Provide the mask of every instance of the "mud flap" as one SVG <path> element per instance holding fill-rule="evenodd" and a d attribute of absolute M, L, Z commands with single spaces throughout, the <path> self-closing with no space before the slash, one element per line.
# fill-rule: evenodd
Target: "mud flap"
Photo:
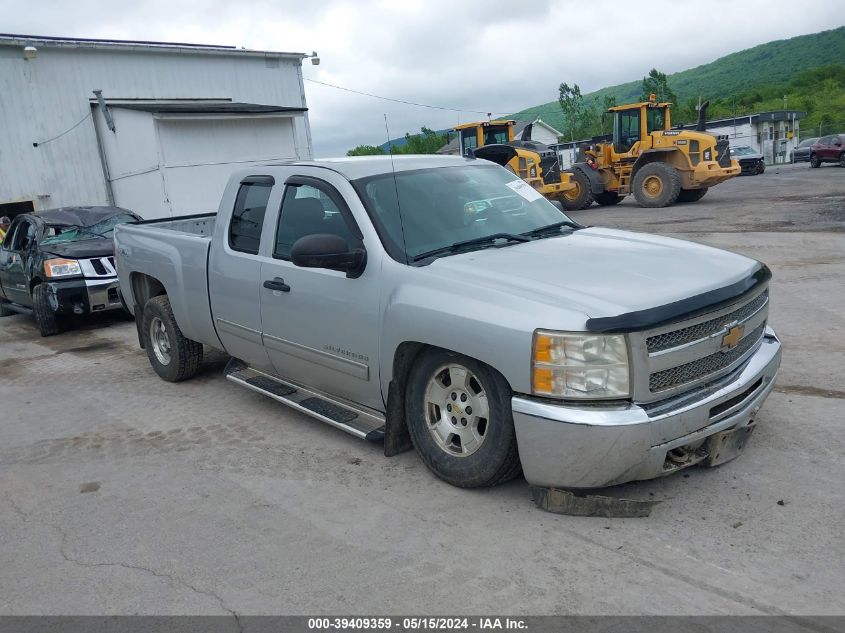
<path fill-rule="evenodd" d="M 756 423 L 752 422 L 747 425 L 742 427 L 721 432 L 710 437 L 707 441 L 707 451 L 710 457 L 705 461 L 705 465 L 710 467 L 717 466 L 732 460 L 738 456 L 742 451 L 751 435 L 756 427 Z"/>

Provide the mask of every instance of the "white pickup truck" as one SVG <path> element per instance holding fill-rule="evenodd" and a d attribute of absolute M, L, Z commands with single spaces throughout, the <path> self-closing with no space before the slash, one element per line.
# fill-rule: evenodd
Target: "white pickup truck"
<path fill-rule="evenodd" d="M 230 179 L 217 213 L 118 226 L 114 235 L 121 291 L 135 317 L 141 342 L 155 371 L 165 380 L 182 381 L 197 372 L 205 345 L 233 356 L 224 374 L 231 380 L 361 438 L 384 442 L 387 456 L 414 446 L 430 469 L 445 481 L 464 487 L 493 485 L 520 474 L 537 486 L 592 488 L 666 475 L 697 464 L 715 466 L 738 456 L 754 428 L 758 411 L 773 386 L 780 362 L 780 343 L 768 324 L 770 270 L 756 260 L 701 245 L 651 235 L 580 226 L 507 170 L 486 161 L 471 158 L 406 156 L 275 164 L 244 169 Z"/>

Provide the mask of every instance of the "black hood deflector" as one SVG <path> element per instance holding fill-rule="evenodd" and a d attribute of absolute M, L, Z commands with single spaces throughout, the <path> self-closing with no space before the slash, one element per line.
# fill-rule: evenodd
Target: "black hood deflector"
<path fill-rule="evenodd" d="M 748 277 L 736 283 L 675 302 L 661 306 L 611 317 L 592 318 L 587 320 L 586 325 L 588 331 L 606 333 L 620 333 L 638 331 L 654 328 L 671 322 L 693 317 L 714 310 L 731 303 L 741 296 L 766 284 L 771 278 L 771 272 L 766 265 L 759 263 Z"/>

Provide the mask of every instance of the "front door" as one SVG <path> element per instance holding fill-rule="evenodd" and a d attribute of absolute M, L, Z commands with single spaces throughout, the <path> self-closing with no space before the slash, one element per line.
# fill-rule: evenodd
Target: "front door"
<path fill-rule="evenodd" d="M 629 154 L 633 148 L 641 139 L 641 132 L 640 109 L 617 111 L 614 128 L 614 152 L 617 154 Z"/>
<path fill-rule="evenodd" d="M 0 250 L 0 280 L 5 296 L 8 300 L 21 305 L 32 306 L 24 265 L 30 251 L 35 244 L 36 230 L 34 223 L 25 218 L 21 217 L 14 220 Z"/>
<path fill-rule="evenodd" d="M 275 229 L 271 257 L 265 257 L 261 266 L 261 317 L 264 345 L 277 372 L 281 376 L 376 409 L 383 409 L 378 369 L 380 320 L 377 261 L 371 262 L 359 278 L 348 278 L 345 273 L 326 269 L 297 267 L 290 260 L 291 247 L 299 238 L 313 234 L 332 234 L 342 236 L 351 248 L 361 247 L 363 243 L 360 230 L 343 197 L 329 180 L 334 175 L 325 175 L 326 180 L 310 176 L 293 176 L 287 180 L 281 207 L 272 226 L 269 217 L 266 226 Z"/>

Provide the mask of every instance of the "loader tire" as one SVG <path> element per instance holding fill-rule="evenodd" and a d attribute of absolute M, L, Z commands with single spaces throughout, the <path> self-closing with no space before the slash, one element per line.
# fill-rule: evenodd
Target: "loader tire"
<path fill-rule="evenodd" d="M 571 172 L 571 182 L 577 184 L 575 188 L 563 193 L 559 199 L 565 210 L 570 211 L 574 211 L 587 208 L 593 203 L 594 199 L 589 180 L 580 170 L 576 169 Z"/>
<path fill-rule="evenodd" d="M 658 208 L 670 206 L 677 201 L 681 188 L 681 179 L 677 170 L 668 164 L 660 162 L 653 162 L 645 165 L 638 170 L 633 180 L 633 191 L 636 199 L 640 206 L 650 208 Z"/>
<path fill-rule="evenodd" d="M 708 192 L 708 188 L 695 189 L 681 189 L 681 190 L 676 201 L 678 203 L 686 203 L 698 201 Z"/>

